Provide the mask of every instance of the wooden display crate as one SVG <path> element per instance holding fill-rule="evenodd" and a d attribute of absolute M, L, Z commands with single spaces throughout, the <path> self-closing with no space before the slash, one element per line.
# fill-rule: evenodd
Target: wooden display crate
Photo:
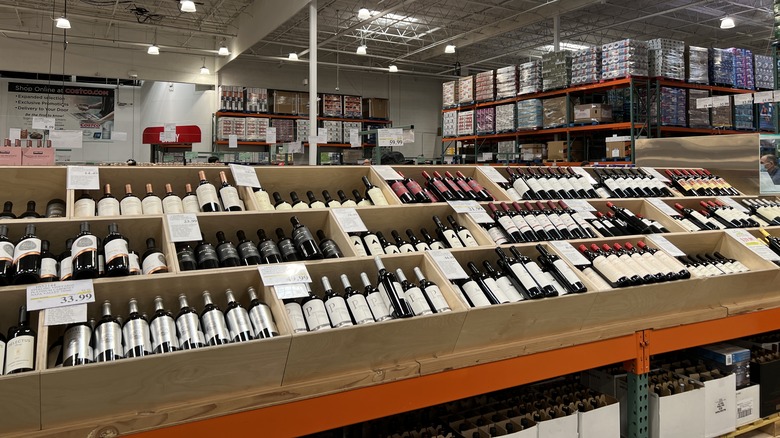
<path fill-rule="evenodd" d="M 510 199 L 503 190 L 497 184 L 492 181 L 482 172 L 478 170 L 480 166 L 454 166 L 450 165 L 434 166 L 402 165 L 393 165 L 392 168 L 406 177 L 412 178 L 422 186 L 426 186 L 426 179 L 422 176 L 422 172 L 426 170 L 432 177 L 435 170 L 443 176 L 446 171 L 450 172 L 454 177 L 459 170 L 467 177 L 473 178 L 482 186 L 489 191 L 494 198 L 498 201 L 507 201 Z"/>
<path fill-rule="evenodd" d="M 66 189 L 67 171 L 66 167 L 3 167 L 0 173 L 0 186 L 7 188 L 0 203 L 7 201 L 13 202 L 13 213 L 18 216 L 25 212 L 28 201 L 35 201 L 37 214 L 45 216 L 47 203 L 53 199 L 60 199 L 66 202 L 66 216 L 72 213 L 72 204 L 68 202 L 68 193 Z M 0 219 L 0 223 L 5 221 L 8 219 Z"/>
<path fill-rule="evenodd" d="M 613 210 L 606 206 L 607 202 L 611 202 L 619 207 L 627 208 L 636 215 L 640 215 L 648 219 L 657 221 L 672 233 L 687 231 L 680 223 L 664 213 L 645 199 L 611 199 L 607 200 L 588 200 L 587 202 L 599 211 L 605 214 Z"/>
<path fill-rule="evenodd" d="M 395 272 L 395 268 L 401 268 L 409 280 L 416 282 L 413 271 L 413 267 L 419 267 L 427 278 L 438 285 L 452 310 L 448 312 L 370 324 L 313 332 L 293 334 L 284 377 L 284 385 L 310 380 L 322 379 L 352 372 L 365 372 L 374 382 L 381 378 L 375 374 L 384 369 L 391 369 L 405 362 L 413 362 L 419 358 L 429 358 L 452 352 L 460 333 L 460 329 L 466 315 L 465 308 L 452 292 L 448 282 L 433 266 L 431 261 L 422 254 L 382 256 L 386 268 Z M 339 276 L 344 273 L 349 277 L 352 287 L 363 289 L 359 274 L 365 271 L 376 287 L 377 270 L 373 259 L 330 261 L 309 265 L 308 270 L 313 280 L 312 288 L 315 293 L 322 297 L 321 276 L 328 276 L 332 285 L 339 293 L 343 292 Z"/>
<path fill-rule="evenodd" d="M 278 387 L 281 383 L 290 342 L 290 329 L 283 315 L 285 311 L 280 301 L 262 287 L 256 271 L 222 271 L 215 275 L 208 273 L 181 273 L 175 277 L 144 278 L 132 281 L 113 279 L 108 282 L 95 284 L 96 301 L 89 304 L 88 315 L 100 318 L 100 307 L 105 299 L 111 300 L 113 314 L 127 317 L 127 300 L 137 298 L 141 312 L 154 315 L 154 297 L 159 295 L 164 298 L 166 308 L 176 315 L 178 308 L 177 294 L 186 293 L 190 305 L 200 312 L 203 308 L 202 291 L 210 290 L 215 303 L 224 311 L 226 304 L 224 289 L 231 288 L 240 302 L 247 308 L 249 303 L 245 288 L 252 286 L 257 290 L 259 298 L 270 306 L 280 333 L 279 337 L 144 357 L 72 367 L 41 370 L 40 374 L 41 420 L 44 429 L 96 418 L 146 411 L 154 411 L 165 406 L 177 405 L 224 397 L 240 392 Z M 62 325 L 43 330 L 41 337 L 45 345 L 50 346 L 65 329 Z M 73 394 L 79 394 L 79 403 L 74 403 Z"/>

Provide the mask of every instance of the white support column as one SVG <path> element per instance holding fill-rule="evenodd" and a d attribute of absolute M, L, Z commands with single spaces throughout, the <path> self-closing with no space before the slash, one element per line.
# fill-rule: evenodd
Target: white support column
<path fill-rule="evenodd" d="M 556 14 L 553 18 L 553 32 L 554 36 L 553 51 L 560 51 L 560 15 Z"/>
<path fill-rule="evenodd" d="M 317 77 L 318 73 L 317 60 L 317 0 L 311 0 L 309 7 L 310 18 L 309 33 L 309 120 L 310 128 L 309 137 L 316 137 L 318 129 L 317 126 L 317 116 L 318 112 L 317 99 L 318 84 Z M 309 148 L 309 165 L 316 165 L 317 161 L 318 148 L 316 143 L 312 145 L 310 141 Z"/>

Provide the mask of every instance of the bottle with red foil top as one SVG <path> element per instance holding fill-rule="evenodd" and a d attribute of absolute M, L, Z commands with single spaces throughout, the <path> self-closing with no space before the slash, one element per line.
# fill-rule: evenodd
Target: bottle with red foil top
<path fill-rule="evenodd" d="M 405 204 L 419 202 L 415 198 L 410 192 L 404 183 L 404 179 L 400 180 L 394 180 L 390 183 L 390 187 L 401 202 Z"/>
<path fill-rule="evenodd" d="M 690 278 L 690 273 L 681 263 L 662 251 L 648 247 L 643 241 L 639 241 L 636 245 L 639 249 L 641 251 L 650 253 L 662 266 L 666 267 L 668 271 L 678 279 L 685 279 Z"/>
<path fill-rule="evenodd" d="M 479 200 L 478 196 L 473 190 L 466 182 L 463 178 L 453 176 L 449 171 L 445 171 L 445 178 L 449 185 L 455 184 L 463 194 L 467 200 Z"/>
<path fill-rule="evenodd" d="M 408 190 L 415 200 L 415 202 L 421 203 L 425 203 L 436 202 L 431 199 L 425 192 L 422 186 L 415 181 L 411 178 L 405 177 L 402 173 L 398 172 L 403 178 L 402 183 Z"/>
<path fill-rule="evenodd" d="M 616 288 L 629 286 L 632 284 L 630 279 L 621 271 L 616 263 L 617 257 L 612 255 L 613 260 L 609 260 L 607 256 L 600 251 L 597 245 L 592 244 L 591 251 L 583 244 L 578 246 L 578 250 L 592 263 L 594 270 L 604 278 L 611 287 Z"/>
<path fill-rule="evenodd" d="M 705 177 L 711 178 L 715 183 L 718 189 L 722 191 L 721 195 L 734 196 L 739 196 L 742 194 L 727 182 L 721 177 L 714 175 L 705 169 L 701 169 L 696 172 Z"/>
<path fill-rule="evenodd" d="M 491 201 L 495 199 L 490 192 L 478 183 L 475 179 L 470 177 L 466 177 L 462 172 L 458 171 L 457 170 L 456 174 L 460 181 L 462 181 L 466 183 L 476 195 L 478 201 Z"/>
<path fill-rule="evenodd" d="M 423 170 L 422 175 L 427 181 L 427 188 L 432 192 L 433 192 L 436 198 L 442 201 L 453 201 L 458 199 L 449 189 L 445 183 L 438 178 L 432 176 Z"/>
<path fill-rule="evenodd" d="M 459 187 L 456 182 L 450 179 L 442 177 L 438 171 L 434 171 L 433 174 L 435 179 L 437 179 L 445 184 L 457 201 L 458 200 L 467 200 L 468 198 Z"/>

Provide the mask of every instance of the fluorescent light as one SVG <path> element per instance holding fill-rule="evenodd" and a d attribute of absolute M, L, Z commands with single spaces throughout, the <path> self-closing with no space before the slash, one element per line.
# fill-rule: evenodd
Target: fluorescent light
<path fill-rule="evenodd" d="M 57 28 L 66 29 L 70 29 L 71 25 L 68 19 L 64 17 L 60 17 L 56 19 L 56 26 Z"/>
<path fill-rule="evenodd" d="M 210 74 L 210 72 L 208 68 L 204 64 L 200 69 L 200 74 L 202 75 L 206 75 Z"/>
<path fill-rule="evenodd" d="M 288 56 L 288 60 L 297 60 L 299 59 L 297 53 L 293 52 L 290 52 Z"/>
<path fill-rule="evenodd" d="M 390 71 L 388 72 L 394 73 L 398 72 L 398 67 L 395 65 L 390 65 L 388 69 Z"/>
<path fill-rule="evenodd" d="M 159 55 L 159 47 L 155 45 L 157 44 L 152 44 L 152 45 L 148 47 L 147 53 L 151 55 Z"/>
<path fill-rule="evenodd" d="M 454 45 L 447 45 L 445 48 L 445 53 L 450 54 L 456 53 L 455 52 L 456 46 Z"/>
<path fill-rule="evenodd" d="M 365 20 L 370 19 L 371 15 L 370 11 L 366 8 L 360 8 L 358 12 L 357 16 L 359 20 Z"/>
<path fill-rule="evenodd" d="M 230 53 L 228 49 L 228 48 L 221 44 L 218 50 L 218 55 L 221 56 L 228 56 Z"/>
<path fill-rule="evenodd" d="M 364 44 L 357 47 L 356 54 L 362 55 L 366 55 L 367 53 L 367 46 Z"/>
<path fill-rule="evenodd" d="M 196 8 L 194 1 L 190 0 L 184 0 L 180 1 L 180 8 L 182 12 L 184 12 L 193 13 L 197 11 Z"/>
<path fill-rule="evenodd" d="M 735 23 L 733 18 L 729 17 L 724 17 L 726 18 L 721 19 L 720 28 L 723 29 L 730 29 L 735 27 Z"/>

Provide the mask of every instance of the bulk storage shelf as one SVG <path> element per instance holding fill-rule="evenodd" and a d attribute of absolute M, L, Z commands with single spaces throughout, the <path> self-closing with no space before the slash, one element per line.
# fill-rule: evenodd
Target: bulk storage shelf
<path fill-rule="evenodd" d="M 232 287 L 246 306 L 245 287 L 253 286 L 272 309 L 281 333 L 276 338 L 173 354 L 63 369 L 44 369 L 48 348 L 63 327 L 45 328 L 37 311 L 31 314 L 39 335 L 35 372 L 0 377 L 0 404 L 8 416 L 0 428 L 4 436 L 78 436 L 141 432 L 149 436 L 214 434 L 288 436 L 309 433 L 622 361 L 629 361 L 638 373 L 649 370 L 649 354 L 780 329 L 779 267 L 760 259 L 723 232 L 670 233 L 664 236 L 684 251 L 717 251 L 743 261 L 752 271 L 710 279 L 695 279 L 466 310 L 429 253 L 382 256 L 388 268 L 402 267 L 408 276 L 412 266 L 421 266 L 427 277 L 439 284 L 454 312 L 318 333 L 291 334 L 285 311 L 271 289 L 262 286 L 255 266 L 184 272 L 171 265 L 172 274 L 95 280 L 97 302 L 90 305 L 92 315 L 104 298 L 111 299 L 118 313 L 126 313 L 125 302 L 135 296 L 147 311 L 155 294 L 163 295 L 168 308 L 175 308 L 175 297 L 182 291 L 199 308 L 199 291 L 209 288 L 224 309 L 223 288 Z M 399 202 L 373 167 L 357 166 L 346 168 L 256 168 L 259 179 L 266 189 L 298 190 L 340 184 L 360 184 L 359 176 L 366 176 L 385 193 L 391 205 Z M 101 167 L 101 179 L 119 184 L 123 181 L 173 182 L 177 187 L 197 179 L 197 167 Z M 224 223 L 234 226 L 281 224 L 294 212 L 257 212 L 248 188 L 240 187 L 250 212 L 199 213 L 203 227 L 212 232 Z M 345 259 L 306 262 L 314 277 L 347 273 L 355 286 L 357 271 L 376 275 L 372 260 L 347 254 Z M 163 215 L 153 217 L 90 218 L 90 223 L 120 222 L 127 225 L 131 239 L 155 226 L 172 265 L 173 249 Z M 408 212 L 448 211 L 444 205 L 368 207 L 356 209 L 368 221 L 404 221 Z M 417 179 L 421 170 L 460 170 L 493 190 L 499 190 L 478 166 L 393 166 Z M 11 321 L 25 298 L 25 286 L 0 287 L 0 318 Z M 303 223 L 324 224 L 340 243 L 347 242 L 347 235 L 329 210 L 300 211 Z M 495 258 L 492 247 L 484 246 L 451 251 L 458 261 Z M 32 219 L 42 228 L 74 228 L 82 219 Z M 47 183 L 62 188 L 65 168 L 51 168 L 40 177 Z M 68 212 L 72 212 L 75 192 L 67 191 Z M 517 245 L 527 255 L 534 254 L 533 244 Z M 328 360 L 311 361 L 311 350 Z M 221 168 L 208 167 L 210 181 Z M 609 242 L 622 239 L 589 239 L 584 242 Z M 3 220 L 19 228 L 25 221 Z M 479 227 L 460 216 L 467 228 Z M 302 411 L 307 412 L 306 421 L 300 421 Z M 553 252 L 558 252 L 552 244 L 544 243 Z M 83 395 L 74 403 L 74 392 Z M 333 405 L 353 408 L 334 410 Z M 644 201 L 620 200 L 629 204 Z"/>

